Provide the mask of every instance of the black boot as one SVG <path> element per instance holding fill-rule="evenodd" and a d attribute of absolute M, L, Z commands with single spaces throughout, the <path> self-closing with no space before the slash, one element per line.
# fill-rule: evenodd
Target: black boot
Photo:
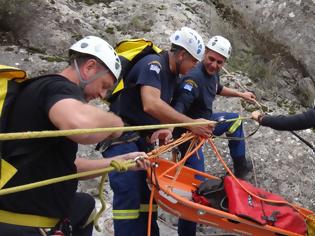
<path fill-rule="evenodd" d="M 244 179 L 248 173 L 252 171 L 253 167 L 251 160 L 246 160 L 246 158 L 242 158 L 241 160 L 234 160 L 234 174 L 237 178 Z"/>

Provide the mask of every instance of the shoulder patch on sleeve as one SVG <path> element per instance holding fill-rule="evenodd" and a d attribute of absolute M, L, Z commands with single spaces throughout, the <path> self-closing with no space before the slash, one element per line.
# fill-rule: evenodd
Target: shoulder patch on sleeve
<path fill-rule="evenodd" d="M 154 71 L 158 74 L 159 74 L 161 69 L 162 69 L 162 66 L 159 61 L 155 60 L 148 63 L 149 67 L 150 66 L 149 70 Z"/>
<path fill-rule="evenodd" d="M 186 80 L 185 81 L 186 84 L 189 84 L 193 87 L 198 88 L 198 87 L 197 83 L 193 80 L 190 79 Z"/>
<path fill-rule="evenodd" d="M 192 91 L 193 88 L 197 88 L 198 86 L 196 82 L 190 79 L 186 80 L 183 82 L 182 88 L 189 91 Z"/>
<path fill-rule="evenodd" d="M 190 91 L 192 90 L 193 86 L 190 84 L 188 84 L 186 83 L 183 88 L 184 89 Z"/>

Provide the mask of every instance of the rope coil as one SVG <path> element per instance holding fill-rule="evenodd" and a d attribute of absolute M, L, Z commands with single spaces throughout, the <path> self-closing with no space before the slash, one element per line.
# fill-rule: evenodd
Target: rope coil
<path fill-rule="evenodd" d="M 129 161 L 123 162 L 124 161 L 113 160 L 110 162 L 110 166 L 114 168 L 115 170 L 119 172 L 123 172 L 127 171 L 129 166 L 128 165 Z"/>

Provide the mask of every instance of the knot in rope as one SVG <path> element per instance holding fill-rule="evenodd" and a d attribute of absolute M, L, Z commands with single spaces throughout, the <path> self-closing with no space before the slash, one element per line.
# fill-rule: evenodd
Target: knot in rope
<path fill-rule="evenodd" d="M 126 162 L 124 162 L 116 160 L 112 160 L 110 163 L 110 166 L 114 168 L 116 171 L 123 172 L 128 170 L 128 166 Z"/>

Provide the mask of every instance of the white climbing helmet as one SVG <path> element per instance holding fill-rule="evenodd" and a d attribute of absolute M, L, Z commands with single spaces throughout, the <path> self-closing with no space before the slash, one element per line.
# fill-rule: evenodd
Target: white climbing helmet
<path fill-rule="evenodd" d="M 94 36 L 87 36 L 73 44 L 70 49 L 71 50 L 81 53 L 93 55 L 103 62 L 113 74 L 115 77 L 117 81 L 119 77 L 121 72 L 121 63 L 119 58 L 113 47 L 104 40 L 98 37 Z"/>
<path fill-rule="evenodd" d="M 186 27 L 182 27 L 182 28 L 171 35 L 170 40 L 173 44 L 180 46 L 187 50 L 191 55 L 199 61 L 201 61 L 203 57 L 205 49 L 205 46 L 202 37 L 194 30 L 190 28 Z"/>
<path fill-rule="evenodd" d="M 232 49 L 231 44 L 227 39 L 221 36 L 215 36 L 211 38 L 210 39 L 206 46 L 207 48 L 216 52 L 220 54 L 226 58 L 227 59 L 230 57 Z"/>

